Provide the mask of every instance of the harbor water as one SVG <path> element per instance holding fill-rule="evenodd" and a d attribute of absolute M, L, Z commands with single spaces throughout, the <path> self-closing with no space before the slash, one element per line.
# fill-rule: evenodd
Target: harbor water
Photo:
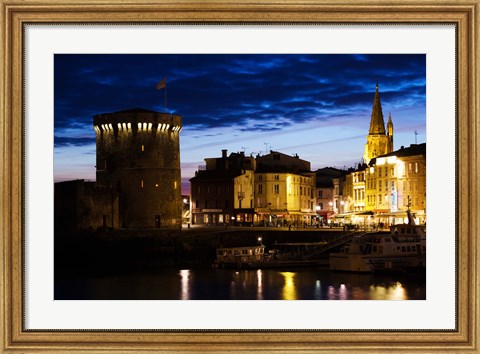
<path fill-rule="evenodd" d="M 422 300 L 426 299 L 426 284 L 424 277 L 397 275 L 388 275 L 334 272 L 324 268 L 315 267 L 307 268 L 239 270 L 231 269 L 215 269 L 206 267 L 186 269 L 165 268 L 154 271 L 118 275 L 79 277 L 68 277 L 55 280 L 55 300 Z"/>

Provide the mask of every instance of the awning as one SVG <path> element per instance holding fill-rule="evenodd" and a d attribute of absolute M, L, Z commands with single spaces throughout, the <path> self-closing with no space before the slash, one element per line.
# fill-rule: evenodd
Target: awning
<path fill-rule="evenodd" d="M 334 215 L 334 218 L 349 218 L 355 215 L 354 213 L 347 213 L 345 214 L 338 214 Z"/>
<path fill-rule="evenodd" d="M 369 215 L 373 215 L 373 212 L 371 211 L 363 211 L 359 212 L 355 212 L 354 215 L 358 216 Z"/>

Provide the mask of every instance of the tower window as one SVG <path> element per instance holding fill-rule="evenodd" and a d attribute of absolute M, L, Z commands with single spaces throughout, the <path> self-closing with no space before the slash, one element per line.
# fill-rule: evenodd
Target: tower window
<path fill-rule="evenodd" d="M 174 188 L 176 191 L 177 187 L 177 181 L 174 181 Z"/>
<path fill-rule="evenodd" d="M 141 188 L 144 188 L 144 182 L 142 179 L 140 184 Z"/>
<path fill-rule="evenodd" d="M 141 146 L 141 151 L 144 152 L 145 150 L 143 143 Z"/>

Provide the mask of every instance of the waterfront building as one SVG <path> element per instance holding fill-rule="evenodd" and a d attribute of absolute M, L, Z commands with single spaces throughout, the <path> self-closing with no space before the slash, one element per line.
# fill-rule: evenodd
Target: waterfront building
<path fill-rule="evenodd" d="M 346 178 L 346 173 L 340 176 L 333 179 L 333 185 L 334 189 L 333 198 L 333 209 L 335 214 L 343 214 L 346 212 L 345 205 L 348 197 L 344 194 L 345 190 Z"/>
<path fill-rule="evenodd" d="M 310 171 L 310 162 L 300 159 L 298 155 L 292 156 L 281 153 L 277 151 L 270 151 L 269 155 L 257 156 L 257 168 L 255 172 L 255 223 L 259 224 L 281 226 L 285 226 L 289 225 L 300 226 L 310 225 L 317 222 L 317 216 L 315 210 L 315 173 Z"/>
<path fill-rule="evenodd" d="M 118 192 L 120 198 L 119 215 L 121 228 L 180 228 L 182 221 L 182 203 L 180 181 L 180 164 L 179 133 L 182 127 L 182 118 L 178 115 L 162 113 L 144 109 L 131 109 L 112 113 L 99 114 L 94 116 L 93 123 L 96 134 L 96 178 L 98 187 L 114 189 Z"/>
<path fill-rule="evenodd" d="M 333 179 L 340 176 L 346 172 L 335 168 L 326 167 L 316 171 L 316 205 L 315 209 L 318 216 L 322 224 L 326 224 L 333 218 L 334 210 L 334 192 Z"/>
<path fill-rule="evenodd" d="M 367 136 L 367 143 L 365 144 L 364 157 L 364 163 L 368 164 L 372 158 L 389 153 L 393 151 L 393 123 L 390 113 L 386 131 L 380 98 L 379 88 L 377 83 L 374 99 L 369 130 L 369 134 Z"/>
<path fill-rule="evenodd" d="M 356 212 L 365 211 L 365 171 L 368 165 L 364 164 L 360 164 L 362 165 L 358 165 L 357 169 L 351 172 L 351 184 L 352 182 L 351 192 L 349 195 L 349 201 L 351 206 L 350 211 Z"/>
<path fill-rule="evenodd" d="M 192 223 L 215 225 L 224 224 L 247 225 L 272 225 L 279 226 L 312 224 L 316 220 L 315 207 L 315 174 L 310 171 L 310 163 L 295 156 L 291 156 L 274 151 L 266 155 L 257 157 L 247 156 L 242 152 L 227 155 L 227 150 L 222 150 L 222 158 L 205 158 L 206 165 L 200 167 L 191 181 L 192 209 Z"/>
<path fill-rule="evenodd" d="M 406 215 L 406 210 L 411 209 L 416 218 L 419 223 L 425 222 L 426 216 L 426 143 L 421 144 L 413 144 L 406 148 L 402 146 L 399 150 L 379 156 L 371 160 L 369 167 L 365 170 L 366 190 L 366 210 L 372 211 L 380 222 L 387 224 L 391 224 L 404 222 Z"/>
<path fill-rule="evenodd" d="M 192 219 L 193 224 L 217 225 L 224 224 L 252 224 L 254 211 L 253 203 L 254 197 L 254 172 L 256 164 L 254 158 L 250 156 L 245 156 L 243 152 L 237 153 L 233 153 L 227 156 L 227 150 L 222 150 L 222 156 L 219 158 L 205 158 L 206 165 L 200 166 L 194 177 L 190 179 L 191 185 Z"/>
<path fill-rule="evenodd" d="M 315 178 L 313 173 L 288 172 L 284 169 L 264 166 L 259 166 L 255 174 L 255 201 L 256 223 L 260 224 L 276 226 L 284 226 L 291 225 L 298 226 L 311 225 L 315 220 L 316 214 L 314 209 L 315 201 L 314 195 L 315 189 Z"/>

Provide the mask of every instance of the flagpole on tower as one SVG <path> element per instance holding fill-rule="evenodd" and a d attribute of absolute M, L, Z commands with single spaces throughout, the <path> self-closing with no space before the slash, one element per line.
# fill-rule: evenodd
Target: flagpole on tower
<path fill-rule="evenodd" d="M 159 90 L 165 89 L 164 90 L 164 106 L 165 112 L 167 111 L 166 100 L 167 100 L 166 85 L 166 77 L 163 78 L 163 79 L 159 81 L 156 85 L 156 89 Z"/>

